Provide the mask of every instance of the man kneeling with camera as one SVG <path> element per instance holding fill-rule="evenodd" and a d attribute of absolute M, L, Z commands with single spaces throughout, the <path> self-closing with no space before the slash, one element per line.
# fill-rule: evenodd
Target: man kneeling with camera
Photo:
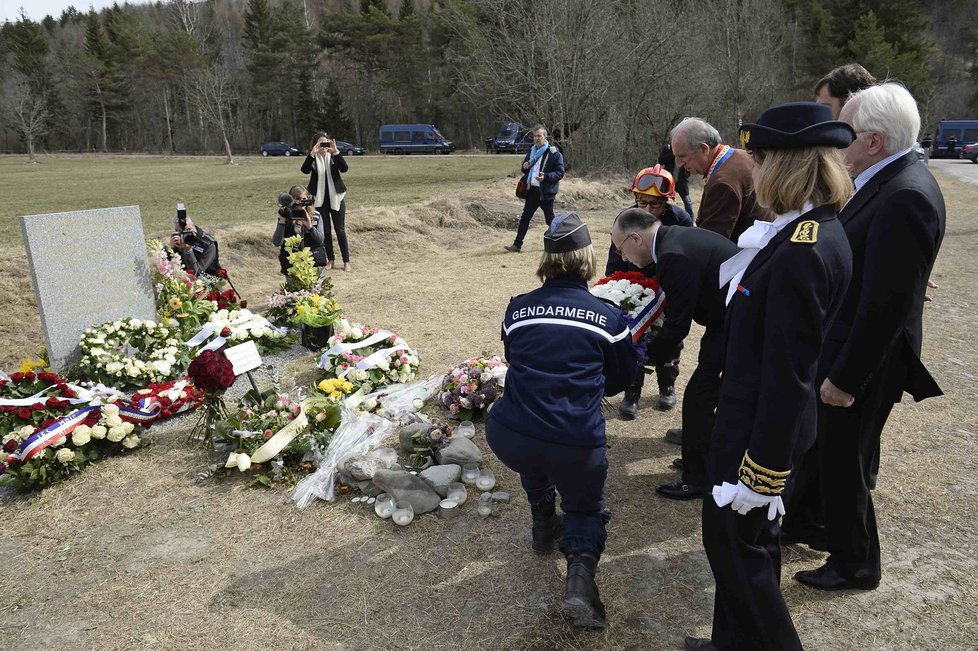
<path fill-rule="evenodd" d="M 188 216 L 184 203 L 177 203 L 177 213 L 172 220 L 176 230 L 171 235 L 170 244 L 180 255 L 184 269 L 197 275 L 206 274 L 216 275 L 221 268 L 218 258 L 218 245 L 216 239 L 194 224 L 193 220 Z"/>
<path fill-rule="evenodd" d="M 303 185 L 294 185 L 289 192 L 280 194 L 278 200 L 279 205 L 277 225 L 272 239 L 273 244 L 280 246 L 279 258 L 282 274 L 286 276 L 291 265 L 288 258 L 289 252 L 285 245 L 285 240 L 295 235 L 302 235 L 302 248 L 311 250 L 316 267 L 324 268 L 328 260 L 324 246 L 324 230 L 322 217 L 314 208 L 315 197 L 311 195 Z"/>

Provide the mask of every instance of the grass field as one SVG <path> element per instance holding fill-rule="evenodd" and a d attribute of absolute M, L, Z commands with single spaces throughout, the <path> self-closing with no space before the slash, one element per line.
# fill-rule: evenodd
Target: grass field
<path fill-rule="evenodd" d="M 302 158 L 288 157 L 265 158 L 258 156 L 237 157 L 235 166 L 226 165 L 221 157 L 101 156 L 63 155 L 40 157 L 38 165 L 28 165 L 24 156 L 0 156 L 0 248 L 21 242 L 19 216 L 115 206 L 139 205 L 147 235 L 169 228 L 177 201 L 184 201 L 192 217 L 206 228 L 224 227 L 244 223 L 273 220 L 278 193 L 287 191 L 291 185 L 309 181 L 300 171 Z M 451 186 L 463 191 L 518 170 L 520 159 L 514 156 L 448 156 L 348 157 L 349 171 L 343 177 L 351 191 L 347 208 L 392 207 L 418 202 Z"/>
<path fill-rule="evenodd" d="M 609 616 L 608 628 L 597 633 L 570 629 L 558 614 L 565 566 L 557 555 L 541 557 L 529 551 L 531 517 L 517 477 L 490 455 L 480 424 L 475 438 L 502 489 L 514 497 L 497 518 L 480 518 L 469 508 L 453 521 L 427 515 L 400 529 L 347 501 L 295 509 L 287 486 L 252 491 L 235 479 L 195 485 L 194 476 L 209 462 L 205 452 L 185 441 L 195 416 L 186 415 L 152 426 L 143 449 L 104 461 L 41 494 L 1 501 L 0 649 L 479 649 L 588 650 L 681 649 L 683 635 L 709 635 L 714 585 L 700 535 L 700 505 L 656 498 L 654 487 L 676 477 L 668 465 L 680 452 L 661 435 L 680 422 L 679 410 L 656 412 L 654 382 L 647 382 L 636 421 L 609 420 L 607 504 L 614 514 L 597 579 Z M 854 649 L 974 651 L 978 637 L 978 565 L 976 453 L 978 449 L 978 352 L 975 347 L 978 232 L 973 225 L 978 188 L 939 174 L 948 205 L 947 233 L 932 278 L 940 285 L 925 309 L 924 361 L 947 395 L 942 398 L 896 405 L 884 435 L 876 502 L 883 556 L 883 583 L 873 592 L 823 594 L 790 579 L 794 571 L 818 567 L 826 556 L 794 545 L 785 549 L 782 586 L 805 649 L 830 651 Z M 333 274 L 336 295 L 350 319 L 392 328 L 420 351 L 423 374 L 441 373 L 479 352 L 500 353 L 499 324 L 510 296 L 538 287 L 534 273 L 542 248 L 540 219 L 534 223 L 522 255 L 504 253 L 521 206 L 513 196 L 513 159 L 444 157 L 351 161 L 349 226 L 354 272 Z M 246 160 L 229 170 L 215 160 L 153 159 L 70 160 L 42 185 L 32 174 L 49 174 L 45 165 L 18 167 L 13 159 L 0 160 L 0 197 L 8 205 L 29 188 L 69 186 L 95 205 L 125 204 L 132 181 L 109 201 L 93 186 L 137 173 L 158 204 L 152 223 L 168 226 L 175 196 L 201 184 L 232 199 L 209 205 L 234 281 L 257 307 L 280 282 L 268 215 L 280 186 L 298 178 L 292 161 Z M 17 227 L 0 259 L 0 368 L 9 368 L 39 342 L 39 323 L 22 247 L 15 243 Z M 582 214 L 603 263 L 611 219 L 621 206 L 624 174 L 607 182 L 569 178 L 562 183 L 556 210 Z M 292 357 L 272 359 L 284 389 L 307 383 L 316 375 L 314 355 L 292 351 Z M 694 325 L 684 352 L 677 392 L 680 398 L 696 358 L 702 328 Z M 68 197 L 37 193 L 55 209 L 81 208 Z M 268 202 L 260 209 L 245 208 L 250 193 Z M 10 168 L 21 177 L 16 186 L 6 177 Z"/>

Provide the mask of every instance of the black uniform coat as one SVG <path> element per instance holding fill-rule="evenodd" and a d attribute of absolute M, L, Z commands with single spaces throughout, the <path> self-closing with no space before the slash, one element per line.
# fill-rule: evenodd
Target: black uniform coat
<path fill-rule="evenodd" d="M 651 263 L 645 267 L 641 268 L 622 259 L 613 243 L 610 246 L 605 271 L 605 276 L 610 276 L 616 272 L 631 272 L 638 271 L 650 278 L 655 277 L 655 263 Z M 666 204 L 665 209 L 659 219 L 662 225 L 675 226 L 693 227 L 694 223 L 688 212 L 674 204 Z M 638 207 L 636 203 L 630 207 Z"/>
<path fill-rule="evenodd" d="M 804 214 L 783 228 L 768 245 L 760 250 L 745 272 L 727 311 L 724 371 L 711 446 L 709 479 L 711 485 L 741 480 L 759 493 L 777 493 L 794 460 L 815 441 L 816 367 L 828 327 L 839 308 L 852 273 L 851 251 L 844 231 L 831 207 L 823 206 Z M 805 237 L 805 226 L 805 222 L 818 222 L 814 238 Z M 740 471 L 742 460 L 757 481 Z M 744 461 L 745 451 L 756 466 Z"/>
<path fill-rule="evenodd" d="M 677 356 L 694 320 L 705 327 L 722 327 L 724 322 L 726 287 L 718 287 L 719 266 L 739 251 L 738 247 L 728 239 L 716 233 L 703 229 L 661 225 L 658 230 L 654 242 L 656 276 L 666 296 L 665 318 L 661 330 L 648 345 L 648 357 L 652 363 L 662 363 L 673 359 Z"/>
<path fill-rule="evenodd" d="M 905 389 L 916 401 L 943 394 L 920 360 L 922 337 L 922 315 L 926 286 L 944 235 L 946 218 L 945 205 L 939 186 L 925 165 L 911 152 L 878 171 L 852 198 L 839 215 L 853 252 L 853 279 L 838 315 L 829 333 L 820 369 L 837 387 L 859 399 L 874 379 L 885 384 L 881 388 L 884 401 L 897 402 Z"/>

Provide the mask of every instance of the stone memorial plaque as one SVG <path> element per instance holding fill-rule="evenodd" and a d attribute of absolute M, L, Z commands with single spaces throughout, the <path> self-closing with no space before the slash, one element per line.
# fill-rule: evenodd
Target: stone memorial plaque
<path fill-rule="evenodd" d="M 43 327 L 49 364 L 58 372 L 78 358 L 81 335 L 86 328 L 109 321 L 132 318 L 155 319 L 156 306 L 139 206 L 121 207 L 27 216 L 21 218 L 24 240 Z"/>

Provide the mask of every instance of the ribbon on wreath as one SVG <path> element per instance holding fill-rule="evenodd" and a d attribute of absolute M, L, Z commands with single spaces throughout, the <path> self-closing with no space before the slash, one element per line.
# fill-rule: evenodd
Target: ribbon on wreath
<path fill-rule="evenodd" d="M 376 344 L 394 336 L 391 332 L 381 330 L 367 338 L 357 342 L 349 343 L 337 343 L 322 353 L 318 364 L 319 368 L 325 368 L 326 361 L 331 356 L 349 352 Z"/>
<path fill-rule="evenodd" d="M 101 412 L 101 406 L 96 405 L 81 408 L 59 419 L 47 427 L 36 432 L 27 438 L 16 451 L 6 457 L 6 462 L 21 462 L 29 460 L 60 438 L 67 437 L 75 429 L 86 420 L 93 411 Z"/>
<path fill-rule="evenodd" d="M 271 437 L 257 450 L 249 456 L 245 453 L 231 452 L 224 468 L 236 467 L 242 472 L 246 471 L 252 464 L 263 463 L 275 457 L 293 441 L 299 433 L 308 426 L 308 420 L 305 411 L 309 403 L 307 399 L 300 404 L 300 410 L 296 417 Z"/>
<path fill-rule="evenodd" d="M 283 334 L 287 332 L 287 329 L 275 327 L 263 317 L 249 312 L 246 316 L 241 314 L 234 320 L 226 323 L 208 322 L 189 340 L 184 343 L 189 347 L 193 348 L 199 346 L 215 333 L 219 333 L 226 327 L 230 328 L 234 326 L 252 322 L 259 327 L 269 327 Z M 201 349 L 200 352 L 219 349 L 227 342 L 227 338 L 218 336 Z"/>
<path fill-rule="evenodd" d="M 643 308 L 633 320 L 629 322 L 628 326 L 632 334 L 633 341 L 637 342 L 648 329 L 663 314 L 665 307 L 665 293 L 659 288 L 655 294 L 652 301 Z"/>

